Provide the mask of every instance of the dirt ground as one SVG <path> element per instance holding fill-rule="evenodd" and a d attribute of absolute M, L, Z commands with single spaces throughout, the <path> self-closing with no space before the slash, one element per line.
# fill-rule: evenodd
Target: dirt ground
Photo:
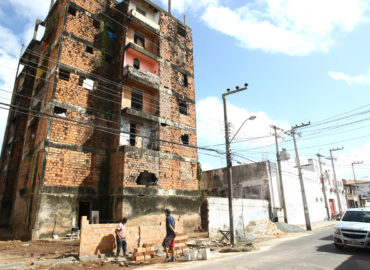
<path fill-rule="evenodd" d="M 133 269 L 142 267 L 148 265 L 159 264 L 164 263 L 164 257 L 158 257 L 148 260 L 143 263 L 128 262 L 124 263 L 114 262 L 107 261 L 103 259 L 94 261 L 86 262 L 88 263 L 66 264 L 63 265 L 61 264 L 53 266 L 41 266 L 32 269 L 50 269 L 65 270 L 88 269 L 95 269 L 97 270 L 102 269 L 106 270 L 117 269 Z M 184 262 L 184 258 L 178 258 L 176 262 Z M 171 262 L 166 262 L 166 264 L 171 264 Z"/>
<path fill-rule="evenodd" d="M 164 257 L 157 257 L 147 260 L 143 263 L 137 263 L 129 261 L 124 263 L 115 260 L 111 261 L 106 258 L 93 260 L 88 262 L 80 262 L 72 264 L 42 265 L 36 266 L 32 266 L 32 262 L 37 261 L 41 261 L 51 259 L 61 259 L 67 257 L 78 257 L 79 240 L 42 240 L 25 242 L 14 240 L 16 241 L 6 241 L 0 242 L 0 265 L 18 262 L 26 262 L 28 266 L 33 268 L 31 269 L 59 269 L 63 270 L 86 269 L 120 269 L 124 268 L 129 269 L 133 269 L 147 265 L 157 263 L 161 263 L 164 261 Z M 179 257 L 177 261 L 183 261 L 183 258 Z"/>
<path fill-rule="evenodd" d="M 124 268 L 129 269 L 133 269 L 151 264 L 163 263 L 165 257 L 157 257 L 147 260 L 143 263 L 136 263 L 133 261 L 122 263 L 118 261 L 106 258 L 93 260 L 94 261 L 51 265 L 32 265 L 33 262 L 54 259 L 62 259 L 68 257 L 73 257 L 78 258 L 79 244 L 79 240 L 56 240 L 52 239 L 32 241 L 26 241 L 12 240 L 12 233 L 6 228 L 0 228 L 0 265 L 22 262 L 27 264 L 27 269 L 59 269 L 64 270 L 87 269 L 120 269 Z M 191 238 L 196 238 L 207 235 L 203 233 L 195 233 Z M 184 261 L 184 257 L 178 257 L 176 261 Z"/>
<path fill-rule="evenodd" d="M 73 240 L 63 241 L 63 243 L 60 241 L 56 241 L 42 240 L 25 242 L 14 240 L 16 241 L 6 241 L 0 242 L 0 265 L 10 263 L 17 262 L 21 261 L 26 263 L 43 259 L 58 259 L 67 257 L 72 256 L 77 256 L 79 247 L 79 241 Z"/>

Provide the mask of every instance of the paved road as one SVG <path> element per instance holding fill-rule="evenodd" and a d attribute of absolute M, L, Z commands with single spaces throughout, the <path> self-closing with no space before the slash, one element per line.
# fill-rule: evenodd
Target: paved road
<path fill-rule="evenodd" d="M 332 234 L 333 228 L 326 228 L 315 231 L 309 235 L 285 241 L 275 241 L 272 247 L 262 251 L 249 253 L 215 261 L 210 261 L 199 263 L 174 264 L 170 266 L 167 264 L 155 269 L 161 269 L 202 270 L 216 270 L 220 269 L 225 270 L 230 269 L 265 270 L 263 269 L 274 270 L 299 270 L 303 269 L 318 270 L 370 270 L 370 250 L 366 250 L 346 248 L 342 251 L 338 251 L 332 243 Z"/>

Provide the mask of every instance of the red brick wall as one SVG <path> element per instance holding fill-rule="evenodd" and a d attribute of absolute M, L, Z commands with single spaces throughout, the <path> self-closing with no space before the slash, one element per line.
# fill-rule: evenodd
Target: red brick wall
<path fill-rule="evenodd" d="M 94 27 L 93 24 L 94 19 L 86 14 L 86 13 L 77 10 L 75 16 L 74 16 L 70 14 L 67 15 L 66 27 L 66 31 L 92 43 L 94 42 L 94 37 L 100 30 Z"/>
<path fill-rule="evenodd" d="M 159 172 L 159 158 L 154 156 L 144 155 L 139 152 L 119 152 L 119 177 L 120 181 L 119 182 L 119 186 L 128 187 L 137 187 L 136 181 L 139 174 L 145 170 L 156 175 L 158 178 Z"/>
<path fill-rule="evenodd" d="M 166 159 L 161 159 L 161 168 L 160 172 L 161 186 L 163 188 L 169 189 L 186 190 L 198 190 L 198 181 L 196 177 L 197 164 L 195 163 L 187 162 L 183 161 Z"/>
<path fill-rule="evenodd" d="M 116 252 L 116 247 L 115 230 L 119 224 L 89 224 L 86 217 L 82 217 L 81 224 L 81 232 L 79 256 L 95 255 Z M 144 244 L 151 244 L 160 245 L 165 237 L 165 223 L 163 222 L 156 226 L 152 225 L 136 226 L 131 226 L 128 222 L 127 229 L 127 236 L 128 250 L 135 248 L 140 247 Z M 182 220 L 176 222 L 176 232 L 183 232 L 183 227 Z"/>
<path fill-rule="evenodd" d="M 87 152 L 81 152 L 64 149 L 59 149 L 49 147 L 46 159 L 44 182 L 45 185 L 63 186 L 71 186 L 76 187 L 80 186 L 87 187 L 95 187 L 98 183 L 102 164 L 106 158 L 106 156 Z"/>
<path fill-rule="evenodd" d="M 70 1 L 82 7 L 92 13 L 99 13 L 105 10 L 105 5 L 107 1 L 105 0 L 88 0 L 90 1 L 82 0 L 74 0 Z"/>
<path fill-rule="evenodd" d="M 196 117 L 195 104 L 193 103 L 188 102 L 175 97 L 175 96 L 162 92 L 160 94 L 161 98 L 160 101 L 161 115 L 159 115 L 163 118 L 168 119 L 186 126 L 195 128 L 196 124 L 196 120 L 195 122 Z M 186 103 L 187 107 L 187 115 L 181 114 L 179 111 L 179 102 L 180 100 Z"/>
<path fill-rule="evenodd" d="M 173 159 L 158 158 L 144 153 L 144 154 L 139 151 L 135 152 L 124 152 L 120 151 L 119 156 L 119 164 L 123 164 L 119 168 L 119 187 L 138 187 L 136 181 L 139 174 L 145 170 L 156 175 L 156 177 L 160 178 L 159 188 L 167 189 L 188 190 L 198 190 L 198 181 L 196 177 L 197 168 L 197 164 L 194 162 L 181 161 Z M 196 155 L 195 150 L 192 155 Z"/>

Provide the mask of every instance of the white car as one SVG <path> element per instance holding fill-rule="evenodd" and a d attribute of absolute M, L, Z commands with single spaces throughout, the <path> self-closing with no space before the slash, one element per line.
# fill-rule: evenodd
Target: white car
<path fill-rule="evenodd" d="M 348 209 L 343 216 L 338 224 L 336 225 L 334 233 L 334 245 L 339 249 L 343 249 L 344 246 L 360 247 L 365 248 L 370 248 L 370 208 L 356 208 L 352 209 Z"/>

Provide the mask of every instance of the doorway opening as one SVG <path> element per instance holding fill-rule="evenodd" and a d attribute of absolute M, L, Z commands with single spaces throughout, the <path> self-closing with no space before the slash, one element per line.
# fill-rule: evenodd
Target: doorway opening
<path fill-rule="evenodd" d="M 78 227 L 81 228 L 81 217 L 83 216 L 87 216 L 87 219 L 90 220 L 90 202 L 84 202 L 80 201 L 79 203 L 78 220 Z"/>

